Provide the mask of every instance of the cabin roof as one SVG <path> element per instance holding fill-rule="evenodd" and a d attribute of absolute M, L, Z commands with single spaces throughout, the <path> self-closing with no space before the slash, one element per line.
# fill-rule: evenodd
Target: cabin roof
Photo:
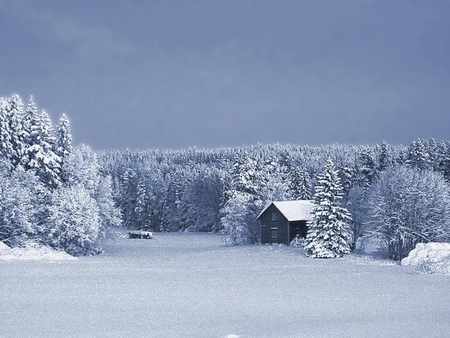
<path fill-rule="evenodd" d="M 298 221 L 312 221 L 312 213 L 314 206 L 313 202 L 308 200 L 296 200 L 294 201 L 275 201 L 268 203 L 258 216 L 257 219 L 259 219 L 264 212 L 273 204 L 283 215 L 289 222 Z"/>

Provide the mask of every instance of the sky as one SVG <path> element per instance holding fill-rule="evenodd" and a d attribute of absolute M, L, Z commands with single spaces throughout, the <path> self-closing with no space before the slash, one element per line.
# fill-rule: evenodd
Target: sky
<path fill-rule="evenodd" d="M 5 97 L 17 92 L 27 102 L 31 94 L 40 109 L 45 109 L 56 124 L 63 112 L 69 116 L 75 144 L 85 143 L 96 149 L 179 149 L 189 147 L 209 148 L 272 143 L 314 145 L 337 143 L 350 144 L 373 144 L 378 143 L 407 144 L 418 138 L 449 139 L 450 107 L 450 1 L 444 0 L 220 0 L 145 1 L 85 0 L 0 0 L 0 96 Z"/>

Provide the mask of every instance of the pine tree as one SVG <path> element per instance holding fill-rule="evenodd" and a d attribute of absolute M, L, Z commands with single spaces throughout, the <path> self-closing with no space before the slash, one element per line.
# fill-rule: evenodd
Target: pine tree
<path fill-rule="evenodd" d="M 310 200 L 312 197 L 312 193 L 313 189 L 312 186 L 311 177 L 308 171 L 303 168 L 299 167 L 293 167 L 289 173 L 288 178 L 290 182 L 289 186 L 292 193 L 294 199 L 301 200 Z"/>
<path fill-rule="evenodd" d="M 406 162 L 409 166 L 417 168 L 422 170 L 430 168 L 430 155 L 424 141 L 420 138 L 415 141 L 414 140 L 408 149 L 408 156 Z"/>
<path fill-rule="evenodd" d="M 36 162 L 37 166 L 37 160 L 35 157 L 37 151 L 40 147 L 41 137 L 40 118 L 38 110 L 31 95 L 28 106 L 24 114 L 23 126 L 27 136 L 25 140 L 26 148 L 24 154 L 22 158 L 22 165 L 27 169 L 33 169 Z"/>
<path fill-rule="evenodd" d="M 148 194 L 146 184 L 142 178 L 138 180 L 135 206 L 134 210 L 136 221 L 135 219 L 135 224 L 134 228 L 148 231 L 151 227 L 151 218 L 148 211 L 149 211 Z"/>
<path fill-rule="evenodd" d="M 342 191 L 344 200 L 346 199 L 348 195 L 351 188 L 353 187 L 355 178 L 355 173 L 353 169 L 349 166 L 345 165 L 339 171 L 339 176 L 342 187 Z"/>
<path fill-rule="evenodd" d="M 112 186 L 112 181 L 110 176 L 107 176 L 100 179 L 99 183 L 96 188 L 94 194 L 94 198 L 96 201 L 99 209 L 100 225 L 100 235 L 105 236 L 107 231 L 108 227 L 116 227 L 121 225 L 121 217 L 120 210 L 114 205 Z"/>
<path fill-rule="evenodd" d="M 60 120 L 57 133 L 56 145 L 54 153 L 58 156 L 60 162 L 59 164 L 62 169 L 65 161 L 71 152 L 72 148 L 72 136 L 70 130 L 70 122 L 66 115 L 67 114 L 63 114 Z M 64 177 L 64 172 L 61 172 L 61 181 L 64 181 L 68 178 Z"/>
<path fill-rule="evenodd" d="M 10 119 L 7 99 L 3 98 L 0 98 L 0 153 L 2 158 L 8 166 L 8 168 L 12 168 L 12 165 L 11 161 L 13 149 L 12 140 L 12 131 L 10 125 Z"/>
<path fill-rule="evenodd" d="M 121 192 L 120 201 L 121 199 L 121 207 L 123 218 L 124 225 L 129 228 L 134 228 L 136 225 L 136 217 L 135 208 L 137 196 L 137 176 L 134 170 L 130 168 L 124 173 L 122 177 Z"/>
<path fill-rule="evenodd" d="M 34 171 L 44 185 L 51 189 L 58 187 L 60 184 L 60 172 L 61 174 L 60 158 L 53 152 L 56 142 L 55 138 L 53 135 L 53 126 L 47 112 L 43 111 L 38 117 L 38 126 L 32 126 L 31 138 L 32 144 L 26 151 L 26 168 Z"/>
<path fill-rule="evenodd" d="M 9 99 L 0 98 L 0 154 L 10 164 L 10 168 L 13 168 L 20 164 L 23 154 L 25 146 L 23 141 L 25 137 L 22 127 L 23 109 L 23 105 L 21 99 L 17 94 L 13 94 Z"/>
<path fill-rule="evenodd" d="M 36 236 L 41 223 L 39 218 L 40 204 L 45 200 L 42 195 L 42 187 L 38 180 L 32 172 L 27 172 L 20 166 L 16 169 L 10 172 L 6 163 L 0 164 L 0 241 L 6 241 L 9 243 L 19 244 L 21 239 L 25 239 Z"/>
<path fill-rule="evenodd" d="M 391 147 L 385 142 L 382 142 L 380 149 L 380 152 L 378 158 L 378 166 L 377 170 L 380 172 L 392 166 L 394 161 L 393 159 Z"/>
<path fill-rule="evenodd" d="M 222 212 L 225 216 L 221 220 L 225 235 L 224 240 L 226 245 L 232 246 L 249 244 L 254 242 L 254 234 L 252 230 L 252 225 L 254 221 L 251 217 L 251 212 L 248 210 L 252 202 L 252 196 L 248 193 L 236 191 L 233 197 L 228 200 L 223 209 Z"/>
<path fill-rule="evenodd" d="M 26 110 L 25 111 L 23 117 L 23 124 L 22 122 L 25 137 L 24 140 L 25 147 L 23 155 L 21 160 L 21 164 L 27 169 L 29 169 L 29 163 L 31 159 L 29 156 L 32 153 L 28 150 L 32 146 L 39 143 L 40 128 L 39 127 L 39 116 L 38 109 L 34 101 L 33 96 L 31 96 Z"/>
<path fill-rule="evenodd" d="M 21 98 L 17 94 L 13 94 L 9 101 L 9 113 L 11 133 L 11 141 L 13 149 L 11 156 L 11 161 L 13 166 L 16 167 L 21 163 L 21 160 L 25 150 L 26 131 L 23 128 L 23 119 L 24 115 L 23 108 L 23 104 Z"/>
<path fill-rule="evenodd" d="M 436 162 L 437 170 L 438 171 L 442 173 L 446 179 L 446 180 L 450 182 L 450 143 L 448 142 L 442 141 L 438 143 L 437 153 L 435 158 Z"/>
<path fill-rule="evenodd" d="M 48 228 L 46 231 L 49 244 L 57 249 L 61 249 L 73 255 L 80 255 L 93 254 L 98 252 L 96 245 L 100 232 L 101 226 L 98 206 L 95 200 L 91 197 L 89 192 L 81 185 L 76 185 L 72 186 L 62 187 L 53 191 L 53 200 L 48 209 L 49 214 L 47 222 Z"/>
<path fill-rule="evenodd" d="M 309 227 L 307 236 L 305 249 L 309 256 L 315 258 L 332 258 L 339 257 L 350 252 L 350 244 L 349 223 L 351 219 L 346 208 L 340 206 L 339 203 L 342 196 L 342 187 L 339 179 L 338 172 L 334 169 L 334 165 L 330 158 L 328 160 L 324 172 L 318 176 L 317 180 L 316 191 L 314 195 L 315 207 L 313 211 L 313 219 Z"/>
<path fill-rule="evenodd" d="M 360 153 L 359 162 L 360 183 L 359 184 L 361 187 L 366 188 L 372 184 L 376 177 L 376 167 L 375 163 L 374 156 L 372 149 L 365 146 Z"/>

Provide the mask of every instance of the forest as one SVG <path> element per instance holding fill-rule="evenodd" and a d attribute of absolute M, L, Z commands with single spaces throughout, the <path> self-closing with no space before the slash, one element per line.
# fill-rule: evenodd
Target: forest
<path fill-rule="evenodd" d="M 336 223 L 331 231 L 339 238 L 336 257 L 361 248 L 368 237 L 379 241 L 381 252 L 393 259 L 403 258 L 418 242 L 445 241 L 450 238 L 450 142 L 418 139 L 406 146 L 383 143 L 377 145 L 330 145 L 318 146 L 273 144 L 231 148 L 133 151 L 94 151 L 86 146 L 73 147 L 69 119 L 63 114 L 58 125 L 54 127 L 46 111 L 39 111 L 31 98 L 26 108 L 18 95 L 0 99 L 0 149 L 2 174 L 0 184 L 0 240 L 14 246 L 31 240 L 41 242 L 75 255 L 100 253 L 101 240 L 106 237 L 109 227 L 120 226 L 157 232 L 222 232 L 228 245 L 255 244 L 259 239 L 259 226 L 255 218 L 269 201 L 304 199 L 316 201 L 315 220 L 306 240 L 311 256 L 328 257 L 320 254 L 319 234 L 329 222 Z"/>
<path fill-rule="evenodd" d="M 450 142 L 417 139 L 408 146 L 393 146 L 384 142 L 379 145 L 331 145 L 318 147 L 274 144 L 235 148 L 207 149 L 192 148 L 176 151 L 149 150 L 145 151 L 111 151 L 99 152 L 99 161 L 105 174 L 112 177 L 116 205 L 120 206 L 124 225 L 129 228 L 156 231 L 191 231 L 222 232 L 228 245 L 238 245 L 256 243 L 259 239 L 259 226 L 255 218 L 269 201 L 303 199 L 314 200 L 320 205 L 319 197 L 326 191 L 333 207 L 329 212 L 339 213 L 331 217 L 345 219 L 344 224 L 337 224 L 338 235 L 345 243 L 344 254 L 364 245 L 366 239 L 374 238 L 379 242 L 382 253 L 393 259 L 402 259 L 418 242 L 443 241 L 449 240 L 450 228 Z"/>

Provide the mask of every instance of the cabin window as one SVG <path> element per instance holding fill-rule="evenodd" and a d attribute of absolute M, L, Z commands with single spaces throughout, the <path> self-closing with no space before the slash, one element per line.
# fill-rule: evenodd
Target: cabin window
<path fill-rule="evenodd" d="M 277 219 L 277 213 L 273 212 L 272 211 L 271 217 L 272 215 L 271 219 L 272 221 L 276 221 Z"/>
<path fill-rule="evenodd" d="M 278 240 L 278 228 L 271 228 L 271 242 L 277 242 Z"/>

